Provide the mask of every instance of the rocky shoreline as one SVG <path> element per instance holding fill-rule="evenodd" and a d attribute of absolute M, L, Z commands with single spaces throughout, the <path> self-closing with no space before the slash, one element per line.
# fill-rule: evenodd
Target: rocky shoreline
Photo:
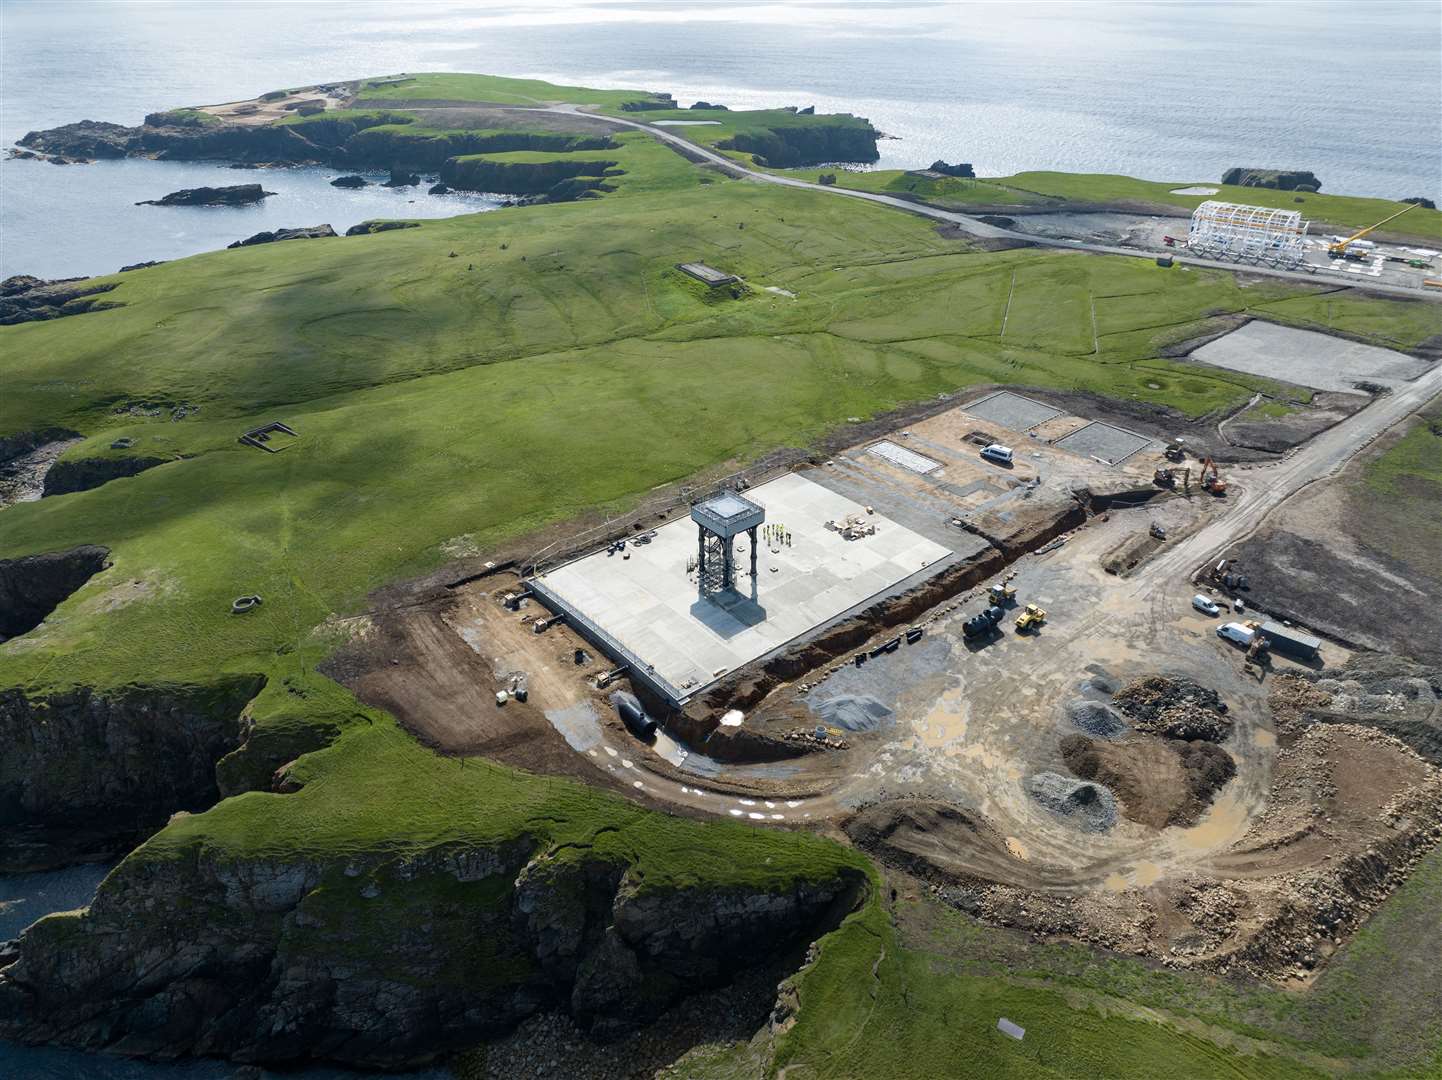
<path fill-rule="evenodd" d="M 571 859 L 519 837 L 494 846 L 443 844 L 403 856 L 375 849 L 328 857 L 225 858 L 198 842 L 130 857 L 106 879 L 88 910 L 49 916 L 0 949 L 0 1036 L 143 1057 L 224 1056 L 238 1062 L 281 1066 L 321 1059 L 355 1067 L 394 1069 L 418 1066 L 514 1030 L 525 1019 L 548 1010 L 566 1014 L 593 1039 L 609 1040 L 637 1031 L 690 993 L 726 986 L 745 971 L 805 946 L 837 924 L 865 895 L 861 872 L 847 868 L 777 889 L 704 886 L 652 889 L 624 862 L 594 854 Z"/>

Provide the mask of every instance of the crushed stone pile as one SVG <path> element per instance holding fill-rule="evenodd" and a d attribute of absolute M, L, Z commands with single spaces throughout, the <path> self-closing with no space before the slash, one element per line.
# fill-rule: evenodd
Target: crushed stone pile
<path fill-rule="evenodd" d="M 1108 740 L 1122 739 L 1131 729 L 1125 718 L 1113 707 L 1104 703 L 1078 698 L 1067 703 L 1064 708 L 1069 721 L 1087 735 Z"/>
<path fill-rule="evenodd" d="M 1102 785 L 1074 779 L 1052 772 L 1042 772 L 1034 775 L 1026 780 L 1026 789 L 1029 795 L 1048 810 L 1069 820 L 1086 832 L 1106 832 L 1115 825 L 1117 818 L 1117 801 L 1112 792 Z"/>
<path fill-rule="evenodd" d="M 1363 654 L 1353 658 L 1347 665 L 1315 672 L 1287 673 L 1274 679 L 1267 699 L 1281 729 L 1306 728 L 1320 723 L 1357 725 L 1396 737 L 1430 764 L 1442 766 L 1442 668 L 1384 654 Z"/>
<path fill-rule="evenodd" d="M 1221 710 L 1222 704 L 1216 692 L 1189 679 L 1157 675 L 1134 680 L 1118 690 L 1113 699 L 1114 706 L 1131 720 L 1136 731 L 1187 741 L 1222 742 L 1232 733 L 1232 722 Z"/>
<path fill-rule="evenodd" d="M 824 724 L 851 732 L 868 732 L 877 730 L 889 721 L 893 715 L 892 710 L 873 698 L 862 695 L 838 695 L 814 706 L 813 711 Z"/>

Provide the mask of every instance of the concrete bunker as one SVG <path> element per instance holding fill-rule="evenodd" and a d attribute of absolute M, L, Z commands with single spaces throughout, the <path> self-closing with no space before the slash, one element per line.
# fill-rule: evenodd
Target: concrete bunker
<path fill-rule="evenodd" d="M 700 262 L 677 263 L 677 269 L 709 287 L 714 288 L 738 283 L 740 279 L 738 275 L 728 273 Z"/>

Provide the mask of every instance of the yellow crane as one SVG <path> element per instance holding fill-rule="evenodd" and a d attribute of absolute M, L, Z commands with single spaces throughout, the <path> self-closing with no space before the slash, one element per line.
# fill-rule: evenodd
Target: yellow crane
<path fill-rule="evenodd" d="M 1330 244 L 1328 248 L 1329 255 L 1333 257 L 1349 257 L 1349 246 L 1354 242 L 1361 239 L 1387 223 L 1415 208 L 1416 204 L 1408 204 L 1402 209 L 1371 226 L 1364 228 L 1350 236 Z"/>

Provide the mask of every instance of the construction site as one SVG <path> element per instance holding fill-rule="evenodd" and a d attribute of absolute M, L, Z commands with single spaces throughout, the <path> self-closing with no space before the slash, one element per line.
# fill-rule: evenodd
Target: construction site
<path fill-rule="evenodd" d="M 1442 679 L 1411 662 L 1358 653 L 1329 629 L 1303 625 L 1275 588 L 1260 607 L 1244 560 L 1227 551 L 1293 494 L 1323 478 L 1442 390 L 1442 367 L 1415 357 L 1256 321 L 1193 348 L 1195 362 L 1274 375 L 1359 399 L 1312 428 L 1291 428 L 1286 453 L 1219 467 L 1212 448 L 1229 449 L 1226 417 L 1184 434 L 1059 393 L 1000 387 L 941 402 L 817 459 L 778 463 L 679 492 L 605 528 L 431 588 L 377 611 L 337 669 L 364 700 L 390 708 L 427 745 L 580 776 L 679 812 L 843 834 L 899 876 L 990 922 L 1099 944 L 1175 964 L 1304 982 L 1440 835 L 1442 741 L 1416 732 L 1435 724 Z"/>
<path fill-rule="evenodd" d="M 1004 225 L 1023 234 L 1155 252 L 1165 266 L 1172 257 L 1192 256 L 1215 261 L 1315 274 L 1320 279 L 1349 284 L 1373 284 L 1427 291 L 1442 290 L 1442 251 L 1405 241 L 1406 221 L 1399 221 L 1413 206 L 1392 214 L 1365 228 L 1326 233 L 1300 211 L 1205 200 L 1186 218 L 1182 214 L 1142 213 L 1127 209 L 1049 210 L 1009 209 Z M 1216 194 L 1219 188 L 1182 189 L 1189 194 Z"/>

